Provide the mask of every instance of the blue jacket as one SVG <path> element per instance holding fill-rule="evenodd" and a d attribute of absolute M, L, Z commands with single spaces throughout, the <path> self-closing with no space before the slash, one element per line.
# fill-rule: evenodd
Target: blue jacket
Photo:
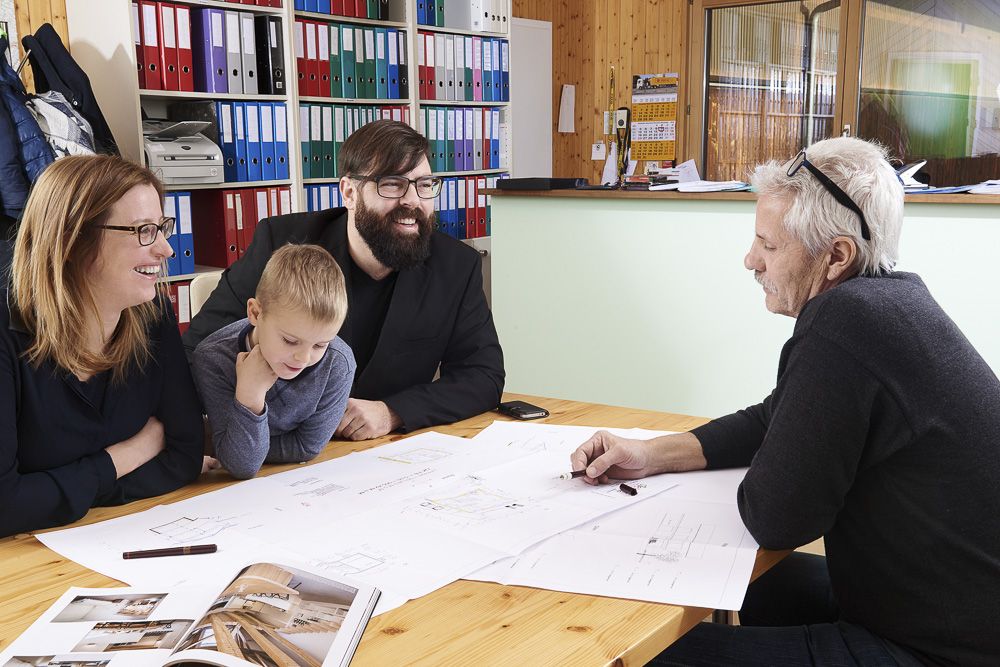
<path fill-rule="evenodd" d="M 15 218 L 19 217 L 31 184 L 49 164 L 55 160 L 55 156 L 37 122 L 25 105 L 27 94 L 15 71 L 3 56 L 0 60 L 0 201 L 3 213 Z M 6 38 L 0 38 L 0 52 L 6 53 L 8 43 Z"/>

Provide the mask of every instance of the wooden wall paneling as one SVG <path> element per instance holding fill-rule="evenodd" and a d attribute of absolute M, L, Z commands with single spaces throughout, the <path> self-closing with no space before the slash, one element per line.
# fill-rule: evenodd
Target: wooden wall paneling
<path fill-rule="evenodd" d="M 678 89 L 678 101 L 677 122 L 675 128 L 676 150 L 677 163 L 692 158 L 685 132 L 688 116 L 686 110 L 691 73 L 690 26 L 690 12 L 691 4 L 687 2 L 673 2 L 666 6 L 662 12 L 664 21 L 669 21 L 670 28 L 663 36 L 663 41 L 671 51 L 667 60 L 673 64 L 680 77 Z"/>
<path fill-rule="evenodd" d="M 514 16 L 527 19 L 547 21 L 551 21 L 551 2 L 548 0 L 513 0 L 513 5 L 512 12 Z"/>
<path fill-rule="evenodd" d="M 661 44 L 670 51 L 669 36 L 665 39 L 661 37 L 661 30 L 669 30 L 669 25 L 663 25 L 668 19 L 668 15 L 665 9 L 665 3 L 646 3 L 643 8 L 645 12 L 645 16 L 639 28 L 645 31 L 645 41 L 643 51 L 643 72 L 653 72 L 658 63 L 659 49 Z"/>
<path fill-rule="evenodd" d="M 564 176 L 565 165 L 575 162 L 579 157 L 575 133 L 561 133 L 557 131 L 562 89 L 563 84 L 579 84 L 576 72 L 582 70 L 582 66 L 572 61 L 580 56 L 581 46 L 578 32 L 582 27 L 582 22 L 573 18 L 571 0 L 559 0 L 553 3 L 553 44 L 556 51 L 552 60 L 557 71 L 553 72 L 553 153 L 553 176 Z M 576 92 L 577 98 L 582 97 L 582 91 L 579 86 Z M 581 103 L 578 98 L 574 103 Z"/>
<path fill-rule="evenodd" d="M 68 27 L 66 15 L 65 0 L 15 0 L 14 4 L 17 29 L 19 37 L 32 34 L 41 26 L 46 23 L 51 23 L 64 42 L 68 45 Z M 28 90 L 34 92 L 34 84 L 30 67 L 26 65 L 21 72 L 21 78 Z M 18 47 L 21 59 L 25 57 L 24 49 L 19 42 Z"/>
<path fill-rule="evenodd" d="M 557 118 L 553 118 L 553 176 L 586 177 L 596 182 L 604 164 L 590 160 L 591 144 L 603 140 L 603 113 L 608 107 L 610 65 L 614 65 L 616 78 L 614 108 L 631 104 L 631 78 L 633 74 L 675 71 L 682 76 L 677 130 L 678 158 L 687 158 L 684 137 L 685 119 L 683 102 L 687 84 L 688 0 L 513 0 L 513 14 L 520 17 L 549 21 L 553 24 L 553 108 L 558 110 L 562 84 L 576 85 L 576 107 L 575 134 L 562 134 L 557 132 Z"/>
<path fill-rule="evenodd" d="M 589 75 L 591 79 L 594 93 L 594 98 L 589 105 L 592 109 L 592 118 L 590 122 L 591 132 L 590 143 L 607 142 L 607 137 L 604 132 L 604 113 L 609 109 L 609 44 L 607 16 L 596 0 L 593 3 L 595 16 L 593 33 L 594 45 L 594 57 L 593 66 Z M 597 182 L 601 171 L 602 163 L 595 163 L 590 160 L 589 150 L 587 157 L 589 169 L 583 169 L 580 175 L 586 175 L 593 182 Z M 581 100 L 577 103 L 586 106 L 586 101 Z"/>
<path fill-rule="evenodd" d="M 593 75 L 596 67 L 595 51 L 597 18 L 596 13 L 596 4 L 591 1 L 578 3 L 581 25 L 579 41 L 580 69 L 578 73 L 575 126 L 580 130 L 576 135 L 576 145 L 579 156 L 575 162 L 564 166 L 563 171 L 570 176 L 594 179 L 592 175 L 593 164 L 590 159 L 592 143 L 601 138 L 603 133 L 603 125 L 599 122 L 596 110 L 598 96 Z"/>

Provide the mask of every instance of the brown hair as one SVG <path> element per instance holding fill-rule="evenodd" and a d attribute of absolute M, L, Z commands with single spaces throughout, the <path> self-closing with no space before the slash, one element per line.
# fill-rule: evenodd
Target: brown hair
<path fill-rule="evenodd" d="M 343 176 L 374 176 L 400 174 L 408 172 L 415 168 L 421 159 L 428 157 L 429 144 L 426 138 L 408 125 L 394 120 L 379 120 L 363 126 L 351 134 L 344 143 L 338 155 L 339 174 Z"/>
<path fill-rule="evenodd" d="M 113 155 L 67 156 L 51 164 L 37 180 L 26 203 L 16 240 L 11 270 L 11 294 L 13 303 L 34 340 L 24 355 L 36 367 L 48 360 L 76 375 L 89 375 L 114 368 L 113 381 L 122 381 L 132 365 L 139 367 L 150 357 L 148 328 L 159 317 L 157 305 L 149 302 L 125 309 L 103 352 L 95 353 L 73 343 L 94 319 L 100 317 L 87 274 L 100 249 L 103 231 L 97 226 L 106 222 L 111 208 L 132 188 L 142 185 L 153 186 L 162 199 L 163 189 L 155 175 L 147 169 Z"/>
<path fill-rule="evenodd" d="M 310 317 L 319 322 L 336 324 L 338 330 L 346 317 L 348 303 L 344 276 L 336 261 L 327 250 L 317 245 L 301 244 L 287 244 L 274 252 L 266 264 L 256 289 L 255 297 L 265 311 L 270 306 L 306 311 Z"/>

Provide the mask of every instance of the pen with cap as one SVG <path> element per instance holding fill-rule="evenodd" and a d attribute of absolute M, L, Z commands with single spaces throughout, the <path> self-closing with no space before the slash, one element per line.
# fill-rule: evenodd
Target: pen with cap
<path fill-rule="evenodd" d="M 560 474 L 558 479 L 567 480 L 586 476 L 586 470 L 576 470 L 574 471 Z M 637 489 L 624 483 L 619 485 L 619 490 L 631 496 L 635 496 L 638 492 Z"/>
<path fill-rule="evenodd" d="M 201 545 L 191 545 L 187 546 L 122 552 L 123 559 L 131 559 L 174 556 L 206 554 L 215 553 L 217 550 L 217 545 L 213 544 L 205 544 Z"/>

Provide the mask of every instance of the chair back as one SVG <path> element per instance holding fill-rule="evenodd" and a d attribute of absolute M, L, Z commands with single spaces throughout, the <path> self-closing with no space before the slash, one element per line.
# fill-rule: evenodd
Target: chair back
<path fill-rule="evenodd" d="M 190 284 L 190 311 L 192 319 L 196 315 L 214 290 L 223 275 L 221 270 L 217 272 L 203 273 L 198 275 L 193 278 Z"/>

